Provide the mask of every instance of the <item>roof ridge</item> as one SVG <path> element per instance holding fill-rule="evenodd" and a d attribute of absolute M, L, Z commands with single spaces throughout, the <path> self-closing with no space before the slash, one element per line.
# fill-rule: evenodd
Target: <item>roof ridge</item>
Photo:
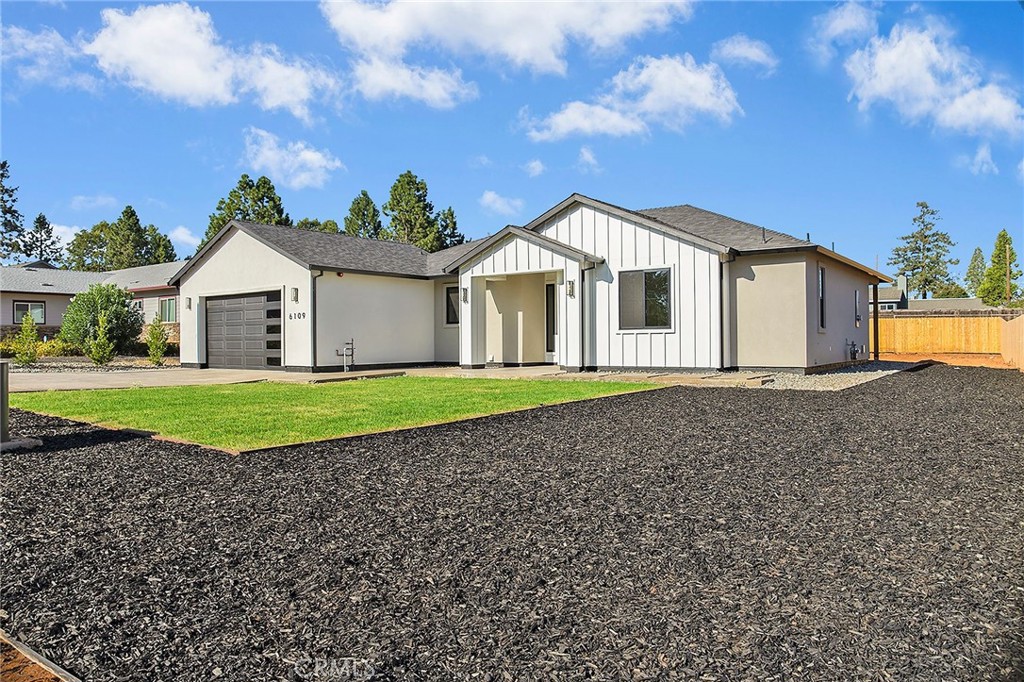
<path fill-rule="evenodd" d="M 785 237 L 810 244 L 814 243 L 785 232 L 747 221 L 687 203 L 685 204 L 643 209 L 639 212 L 654 211 L 681 208 L 690 208 L 705 213 L 768 232 L 781 237 Z"/>

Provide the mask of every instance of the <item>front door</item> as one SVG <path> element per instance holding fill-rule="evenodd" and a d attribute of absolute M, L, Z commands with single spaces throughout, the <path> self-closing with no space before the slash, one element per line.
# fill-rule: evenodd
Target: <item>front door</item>
<path fill-rule="evenodd" d="M 545 286 L 545 358 L 546 362 L 553 363 L 557 362 L 556 355 L 557 319 L 557 309 L 556 296 L 557 284 L 548 282 Z"/>

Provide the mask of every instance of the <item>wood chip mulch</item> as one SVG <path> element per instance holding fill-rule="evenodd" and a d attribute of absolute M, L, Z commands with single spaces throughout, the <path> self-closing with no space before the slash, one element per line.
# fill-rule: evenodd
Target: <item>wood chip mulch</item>
<path fill-rule="evenodd" d="M 936 366 L 833 393 L 681 387 L 564 405 L 462 423 L 235 456 L 13 411 L 15 431 L 44 438 L 44 447 L 3 456 L 0 480 L 0 627 L 83 680 L 343 679 L 315 674 L 315 661 L 358 662 L 381 679 L 663 679 L 686 676 L 708 680 L 1011 680 L 1024 678 L 1024 373 Z"/>

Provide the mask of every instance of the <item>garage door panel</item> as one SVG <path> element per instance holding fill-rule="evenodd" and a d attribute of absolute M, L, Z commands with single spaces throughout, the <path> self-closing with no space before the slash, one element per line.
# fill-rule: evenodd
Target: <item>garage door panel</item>
<path fill-rule="evenodd" d="M 281 297 L 279 291 L 228 297 L 207 299 L 207 364 L 211 367 L 238 368 L 254 368 L 281 367 Z M 274 320 L 271 325 L 266 324 L 267 320 Z"/>

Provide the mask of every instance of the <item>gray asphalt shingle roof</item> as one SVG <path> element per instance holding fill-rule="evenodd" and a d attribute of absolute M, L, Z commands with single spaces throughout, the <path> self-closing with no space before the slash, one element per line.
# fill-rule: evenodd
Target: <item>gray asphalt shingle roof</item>
<path fill-rule="evenodd" d="M 104 282 L 128 289 L 140 289 L 167 286 L 170 279 L 184 264 L 184 260 L 166 263 L 162 263 L 119 270 L 106 273 L 107 277 Z"/>
<path fill-rule="evenodd" d="M 686 204 L 682 205 L 638 210 L 637 213 L 712 242 L 744 252 L 811 246 L 811 242 L 780 232 L 735 219 Z"/>
<path fill-rule="evenodd" d="M 8 292 L 73 295 L 85 291 L 93 284 L 102 283 L 109 273 L 82 272 L 45 268 L 2 267 L 0 271 L 0 290 Z"/>
<path fill-rule="evenodd" d="M 903 290 L 895 286 L 889 287 L 878 287 L 878 300 L 881 302 L 890 302 L 902 300 L 904 294 Z"/>

